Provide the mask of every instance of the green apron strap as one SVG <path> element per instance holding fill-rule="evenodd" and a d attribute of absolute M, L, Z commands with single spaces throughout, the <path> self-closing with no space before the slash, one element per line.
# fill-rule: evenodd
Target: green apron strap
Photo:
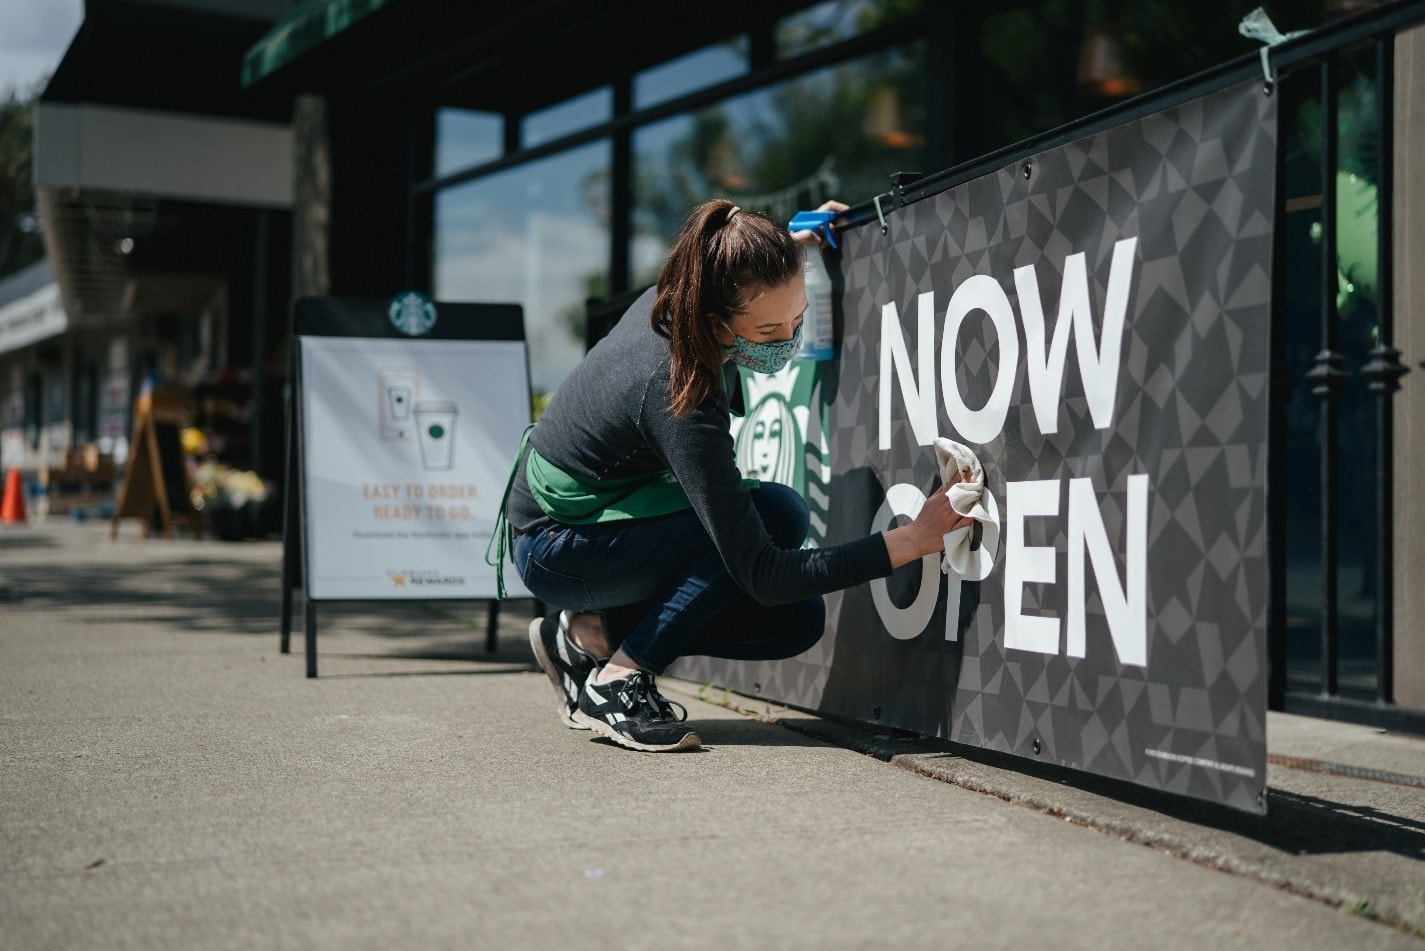
<path fill-rule="evenodd" d="M 535 424 L 531 423 L 523 431 L 496 518 L 494 529 L 486 550 L 485 557 L 486 564 L 496 568 L 497 600 L 504 600 L 507 596 L 503 576 L 503 569 L 508 554 L 513 549 L 513 529 L 509 526 L 506 515 L 507 501 Z"/>

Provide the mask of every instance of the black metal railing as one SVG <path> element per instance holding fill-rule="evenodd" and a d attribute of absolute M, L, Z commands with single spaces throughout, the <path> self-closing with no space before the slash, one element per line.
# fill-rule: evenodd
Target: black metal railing
<path fill-rule="evenodd" d="M 1273 587 L 1273 701 L 1279 709 L 1425 732 L 1425 711 L 1401 709 L 1394 703 L 1394 396 L 1407 369 L 1393 340 L 1393 288 L 1394 49 L 1399 23 L 1365 36 L 1349 35 L 1339 45 L 1317 44 L 1312 56 L 1294 63 L 1290 73 L 1319 86 L 1319 350 L 1301 379 L 1292 379 L 1290 361 L 1276 360 L 1279 393 L 1305 383 L 1319 404 L 1314 436 L 1320 464 L 1316 519 L 1320 535 L 1318 668 L 1313 678 L 1291 668 L 1289 621 L 1302 606 L 1282 585 Z M 1373 300 L 1366 305 L 1372 338 L 1370 347 L 1352 361 L 1341 338 L 1344 317 L 1338 300 L 1358 290 L 1342 242 L 1342 214 L 1362 215 L 1375 213 Z M 1342 538 L 1348 523 L 1358 540 L 1359 579 L 1354 600 L 1369 609 L 1371 631 L 1363 631 L 1360 616 L 1343 605 L 1341 567 L 1347 559 Z M 1273 571 L 1284 576 L 1294 569 L 1283 505 L 1274 505 Z M 1342 419 L 1342 404 L 1353 388 L 1373 419 L 1356 429 Z M 1305 434 L 1291 431 L 1281 399 L 1273 405 L 1273 429 L 1286 430 L 1285 457 L 1290 458 Z M 1367 188 L 1359 188 L 1342 203 L 1341 181 L 1354 182 L 1358 173 L 1373 182 L 1373 201 L 1360 201 Z M 1355 97 L 1348 117 L 1345 79 L 1371 94 L 1368 105 Z M 1283 228 L 1290 196 L 1280 187 L 1277 227 Z M 1278 471 L 1279 497 L 1293 494 L 1288 474 Z M 1342 152 L 1342 134 L 1352 135 L 1355 164 Z M 1292 262 L 1282 257 L 1273 282 L 1291 274 Z M 1351 513 L 1363 518 L 1347 519 L 1342 510 L 1343 494 L 1354 500 Z M 1285 149 L 1290 140 L 1284 117 L 1278 148 Z M 1371 451 L 1352 455 L 1342 440 Z M 1352 663 L 1351 684 L 1343 676 L 1343 663 Z M 1361 57 L 1370 60 L 1369 75 L 1357 65 Z M 1357 637 L 1344 636 L 1348 618 Z M 1283 313 L 1287 322 L 1300 315 Z"/>

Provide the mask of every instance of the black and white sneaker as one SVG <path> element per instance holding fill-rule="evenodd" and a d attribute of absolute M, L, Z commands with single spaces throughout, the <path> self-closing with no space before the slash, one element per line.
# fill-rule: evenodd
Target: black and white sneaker
<path fill-rule="evenodd" d="M 687 716 L 686 708 L 663 697 L 657 690 L 653 675 L 639 670 L 627 677 L 599 684 L 594 676 L 589 676 L 579 697 L 578 709 L 573 716 L 575 720 L 606 736 L 618 744 L 634 750 L 672 752 L 692 749 L 702 745 L 699 736 L 683 722 Z"/>
<path fill-rule="evenodd" d="M 577 646 L 569 635 L 570 612 L 562 611 L 557 614 L 534 619 L 529 626 L 530 641 L 536 660 L 552 684 L 558 699 L 558 714 L 562 723 L 572 729 L 587 730 L 590 726 L 575 721 L 573 717 L 586 680 L 595 668 L 597 662 L 594 657 Z"/>

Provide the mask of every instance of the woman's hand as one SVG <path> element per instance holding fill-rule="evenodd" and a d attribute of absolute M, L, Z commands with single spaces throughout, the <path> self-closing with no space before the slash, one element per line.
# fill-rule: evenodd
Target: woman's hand
<path fill-rule="evenodd" d="M 928 497 L 918 514 L 910 524 L 891 529 L 883 533 L 893 569 L 928 555 L 944 550 L 944 536 L 972 524 L 974 520 L 955 511 L 951 505 L 948 496 L 951 486 L 968 478 L 968 473 L 962 472 L 957 479 L 942 485 Z"/>
<path fill-rule="evenodd" d="M 820 247 L 826 243 L 819 231 L 805 230 L 799 230 L 791 232 L 793 238 L 800 243 Z M 815 211 L 831 211 L 839 213 L 850 208 L 847 204 L 833 199 L 829 199 L 821 204 Z"/>

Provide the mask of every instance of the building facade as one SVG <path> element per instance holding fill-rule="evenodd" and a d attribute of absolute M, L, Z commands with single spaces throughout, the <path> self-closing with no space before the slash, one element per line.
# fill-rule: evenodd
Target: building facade
<path fill-rule="evenodd" d="M 43 340 L 12 348 L 0 339 L 0 383 L 8 384 L 6 427 L 16 464 L 38 477 L 65 466 L 65 455 L 87 450 L 123 468 L 135 399 L 146 387 L 163 386 L 183 391 L 213 453 L 235 467 L 280 474 L 285 317 L 289 292 L 293 171 L 290 99 L 252 94 L 242 88 L 236 66 L 245 50 L 271 27 L 289 4 L 213 0 L 100 0 L 86 4 L 85 18 L 35 107 L 34 184 L 54 300 L 63 328 Z"/>
<path fill-rule="evenodd" d="M 834 196 L 866 212 L 873 198 L 924 174 L 994 162 L 1045 136 L 1171 96 L 1217 70 L 1251 68 L 1263 43 L 1239 29 L 1256 2 L 1197 5 L 1161 0 L 1029 0 L 1025 3 L 906 0 L 735 0 L 699 8 L 630 0 L 620 3 L 448 4 L 430 0 L 318 0 L 256 3 L 92 3 L 155 26 L 174 10 L 247 29 L 247 41 L 184 68 L 229 70 L 230 85 L 204 94 L 249 134 L 278 136 L 257 149 L 289 171 L 264 194 L 169 195 L 154 181 L 116 190 L 149 198 L 106 217 L 157 222 L 182 199 L 222 208 L 233 217 L 201 223 L 209 260 L 226 261 L 221 363 L 270 381 L 283 375 L 289 299 L 310 294 L 383 297 L 411 288 L 443 300 L 518 302 L 524 309 L 535 397 L 553 392 L 596 332 L 589 319 L 652 282 L 678 222 L 696 201 L 719 195 L 780 218 Z M 1425 375 L 1395 372 L 1420 361 L 1418 318 L 1401 305 L 1416 278 L 1405 264 L 1422 228 L 1422 185 L 1406 156 L 1421 140 L 1422 4 L 1352 0 L 1283 0 L 1266 8 L 1296 58 L 1280 78 L 1280 273 L 1273 276 L 1282 319 L 1277 460 L 1289 475 L 1274 491 L 1274 705 L 1420 729 L 1425 717 L 1425 599 L 1409 582 L 1425 533 L 1417 459 L 1425 454 L 1425 434 L 1415 432 Z M 203 325 L 202 318 L 133 325 L 126 359 L 164 346 L 188 353 L 172 334 Z M 45 98 L 66 109 L 100 96 L 96 84 L 65 94 L 64 68 Z M 204 112 L 151 88 L 131 95 L 166 110 Z M 51 197 L 106 192 L 97 182 L 53 181 Z M 168 313 L 202 314 L 211 284 Z M 83 283 L 55 264 L 67 305 Z M 269 398 L 256 417 L 268 436 L 280 425 Z M 76 42 L 75 67 L 103 58 Z M 74 315 L 124 309 L 76 302 Z M 59 237 L 61 262 L 82 242 Z M 184 144 L 205 139 L 197 129 L 173 133 Z"/>

